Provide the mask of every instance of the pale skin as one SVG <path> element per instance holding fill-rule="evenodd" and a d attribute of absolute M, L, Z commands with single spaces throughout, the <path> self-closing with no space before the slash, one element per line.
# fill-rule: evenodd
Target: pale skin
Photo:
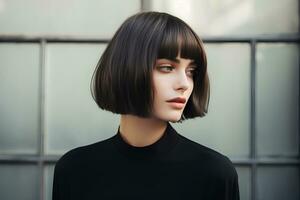
<path fill-rule="evenodd" d="M 153 144 L 161 138 L 166 128 L 168 121 L 175 122 L 180 119 L 185 106 L 193 90 L 194 83 L 192 75 L 193 71 L 196 67 L 193 63 L 193 60 L 189 59 L 181 58 L 179 53 L 175 60 L 163 59 L 157 59 L 153 71 L 153 81 L 155 92 L 153 110 L 153 117 L 149 118 L 143 118 L 133 115 L 121 115 L 120 124 L 120 132 L 123 139 L 129 144 L 136 147 L 144 147 Z M 180 108 L 175 108 L 166 101 L 176 97 L 182 97 L 186 99 L 184 107 Z"/>

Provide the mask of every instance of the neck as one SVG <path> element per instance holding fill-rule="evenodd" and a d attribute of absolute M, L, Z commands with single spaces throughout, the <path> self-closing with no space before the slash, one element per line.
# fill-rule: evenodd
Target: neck
<path fill-rule="evenodd" d="M 143 118 L 132 115 L 121 115 L 120 126 L 120 133 L 124 140 L 129 144 L 136 147 L 141 147 L 150 145 L 154 143 L 162 137 L 167 126 L 167 122 L 165 121 L 152 118 Z"/>

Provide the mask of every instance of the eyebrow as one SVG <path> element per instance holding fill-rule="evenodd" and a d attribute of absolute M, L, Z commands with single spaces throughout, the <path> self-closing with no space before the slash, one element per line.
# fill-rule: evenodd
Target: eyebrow
<path fill-rule="evenodd" d="M 172 61 L 176 63 L 180 63 L 180 60 L 176 58 L 158 58 L 160 59 L 164 59 Z M 188 64 L 190 65 L 191 64 L 195 64 L 195 61 L 193 60 Z"/>

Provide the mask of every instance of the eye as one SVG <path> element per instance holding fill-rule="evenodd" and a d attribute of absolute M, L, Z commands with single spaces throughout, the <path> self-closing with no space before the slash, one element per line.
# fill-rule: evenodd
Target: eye
<path fill-rule="evenodd" d="M 169 72 L 173 70 L 175 68 L 173 66 L 167 65 L 161 65 L 157 67 L 160 68 L 158 69 L 165 72 Z"/>
<path fill-rule="evenodd" d="M 196 67 L 192 67 L 187 70 L 187 74 L 192 77 L 195 75 L 196 71 Z"/>

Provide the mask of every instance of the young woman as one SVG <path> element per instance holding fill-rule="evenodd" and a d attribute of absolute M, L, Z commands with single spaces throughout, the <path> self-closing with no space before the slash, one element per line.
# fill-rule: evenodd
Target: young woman
<path fill-rule="evenodd" d="M 204 116 L 207 111 L 209 99 L 209 81 L 207 73 L 207 63 L 202 41 L 188 25 L 179 18 L 165 13 L 153 12 L 142 12 L 128 18 L 116 32 L 100 59 L 95 70 L 92 81 L 92 96 L 100 108 L 120 115 L 120 125 L 113 136 L 105 140 L 71 150 L 61 157 L 55 166 L 53 186 L 53 200 L 126 199 L 184 199 L 219 200 L 239 200 L 238 175 L 232 163 L 227 156 L 198 143 L 190 140 L 180 134 L 171 126 L 170 122 L 181 122 L 187 119 Z"/>

